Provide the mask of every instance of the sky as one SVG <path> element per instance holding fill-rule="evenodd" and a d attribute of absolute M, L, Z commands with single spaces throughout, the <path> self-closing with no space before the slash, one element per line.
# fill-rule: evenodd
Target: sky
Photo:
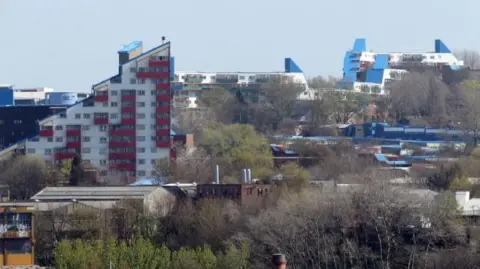
<path fill-rule="evenodd" d="M 143 41 L 145 50 L 160 44 L 162 35 L 171 43 L 177 71 L 282 71 L 284 57 L 291 57 L 303 70 L 307 76 L 341 76 L 344 52 L 351 48 L 355 38 L 367 38 L 367 49 L 380 52 L 399 51 L 431 51 L 434 47 L 434 38 L 441 38 L 450 49 L 469 49 L 480 50 L 480 38 L 477 19 L 480 0 L 458 0 L 453 2 L 444 0 L 405 0 L 401 1 L 381 0 L 342 0 L 330 1 L 308 0 L 245 0 L 241 1 L 221 0 L 178 0 L 174 1 L 154 0 L 0 0 L 0 84 L 13 84 L 16 88 L 35 87 L 50 87 L 58 91 L 89 92 L 93 84 L 115 74 L 118 70 L 117 51 L 124 45 L 136 40 Z"/>

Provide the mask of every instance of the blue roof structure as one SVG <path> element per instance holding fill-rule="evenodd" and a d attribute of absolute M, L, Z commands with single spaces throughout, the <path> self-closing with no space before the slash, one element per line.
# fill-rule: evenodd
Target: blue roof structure
<path fill-rule="evenodd" d="M 123 48 L 118 51 L 118 53 L 129 53 L 137 49 L 142 47 L 143 46 L 143 42 L 141 41 L 134 41 L 130 43 L 129 44 L 124 46 Z"/>

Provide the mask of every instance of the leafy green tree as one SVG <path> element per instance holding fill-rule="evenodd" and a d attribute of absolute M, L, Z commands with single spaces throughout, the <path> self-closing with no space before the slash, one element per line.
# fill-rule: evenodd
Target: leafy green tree
<path fill-rule="evenodd" d="M 223 269 L 247 269 L 249 264 L 248 265 L 248 261 L 250 254 L 249 250 L 246 244 L 242 243 L 241 247 L 237 248 L 232 245 L 226 250 L 226 252 L 219 256 L 218 261 L 218 267 L 216 268 Z"/>
<path fill-rule="evenodd" d="M 283 180 L 285 181 L 288 186 L 295 190 L 300 190 L 308 186 L 310 177 L 309 172 L 295 163 L 290 162 L 285 165 L 281 168 L 281 172 L 283 176 Z"/>
<path fill-rule="evenodd" d="M 228 125 L 216 123 L 211 123 L 205 126 L 200 135 L 198 143 L 198 148 L 202 148 L 213 158 L 212 162 L 221 165 L 220 169 L 223 176 L 230 177 L 232 181 L 237 181 L 241 176 L 241 170 L 245 168 L 252 168 L 252 177 L 262 178 L 270 174 L 273 166 L 272 157 L 272 153 L 267 140 L 256 133 L 254 128 L 250 125 L 234 124 Z"/>

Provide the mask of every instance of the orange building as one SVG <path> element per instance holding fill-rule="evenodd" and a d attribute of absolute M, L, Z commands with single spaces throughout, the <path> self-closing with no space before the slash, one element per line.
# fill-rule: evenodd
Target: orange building
<path fill-rule="evenodd" d="M 27 205 L 23 205 L 12 203 L 0 203 L 0 266 L 21 265 L 34 265 L 34 233 L 33 229 L 34 225 L 33 208 Z"/>

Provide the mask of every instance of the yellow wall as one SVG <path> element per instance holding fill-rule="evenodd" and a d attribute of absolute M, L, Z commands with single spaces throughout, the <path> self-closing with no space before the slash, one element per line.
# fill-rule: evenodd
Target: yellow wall
<path fill-rule="evenodd" d="M 6 265 L 33 265 L 33 259 L 31 254 L 8 254 L 6 258 Z M 4 260 L 2 254 L 2 264 Z"/>

